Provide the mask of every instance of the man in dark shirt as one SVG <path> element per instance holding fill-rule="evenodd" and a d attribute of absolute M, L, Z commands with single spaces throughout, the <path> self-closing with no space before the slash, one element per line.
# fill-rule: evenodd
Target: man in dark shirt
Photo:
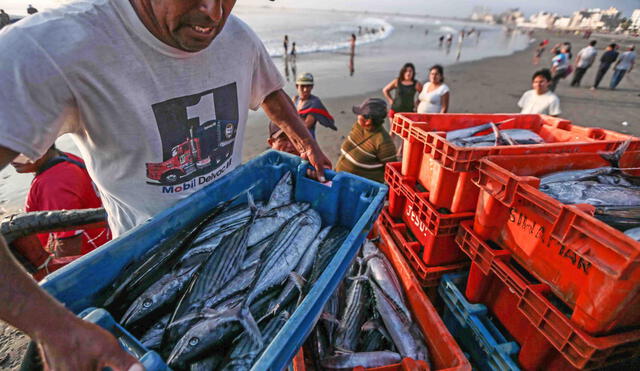
<path fill-rule="evenodd" d="M 608 45 L 605 51 L 600 59 L 600 64 L 598 68 L 594 84 L 591 88 L 592 91 L 598 88 L 599 84 L 613 62 L 615 62 L 619 54 L 616 50 L 617 48 L 617 44 L 613 43 Z"/>

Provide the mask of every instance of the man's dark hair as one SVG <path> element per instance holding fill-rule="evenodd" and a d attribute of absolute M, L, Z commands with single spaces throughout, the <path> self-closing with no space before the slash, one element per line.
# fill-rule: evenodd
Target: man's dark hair
<path fill-rule="evenodd" d="M 544 78 L 548 81 L 551 81 L 552 79 L 551 73 L 550 70 L 545 68 L 546 69 L 542 69 L 535 72 L 534 73 L 532 77 L 532 82 L 536 77 L 540 76 Z"/>
<path fill-rule="evenodd" d="M 617 45 L 616 43 L 612 43 L 608 45 L 610 46 L 608 47 L 612 47 L 610 48 L 614 49 L 618 46 Z"/>
<path fill-rule="evenodd" d="M 597 42 L 596 40 L 591 40 L 593 41 L 590 41 L 589 45 L 594 46 L 598 43 Z"/>

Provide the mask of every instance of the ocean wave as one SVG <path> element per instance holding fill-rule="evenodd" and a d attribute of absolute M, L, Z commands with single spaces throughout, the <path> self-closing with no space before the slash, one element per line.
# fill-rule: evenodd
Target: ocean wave
<path fill-rule="evenodd" d="M 370 17 L 361 19 L 354 25 L 342 25 L 335 28 L 341 35 L 340 39 L 315 41 L 306 42 L 302 44 L 298 43 L 296 49 L 296 54 L 306 54 L 322 52 L 329 52 L 350 48 L 350 37 L 351 33 L 358 34 L 358 27 L 379 29 L 379 32 L 364 34 L 357 37 L 357 45 L 362 45 L 377 42 L 386 39 L 393 33 L 394 29 L 393 25 L 384 19 Z M 284 53 L 281 46 L 281 42 L 265 41 L 266 47 L 271 57 L 282 57 Z"/>

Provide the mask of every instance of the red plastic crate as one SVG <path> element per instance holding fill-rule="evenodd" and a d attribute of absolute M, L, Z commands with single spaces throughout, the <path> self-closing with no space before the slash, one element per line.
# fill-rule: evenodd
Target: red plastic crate
<path fill-rule="evenodd" d="M 425 188 L 429 190 L 429 201 L 438 207 L 445 207 L 454 212 L 475 211 L 478 189 L 472 181 L 477 175 L 477 164 L 481 158 L 491 155 L 514 155 L 540 153 L 564 153 L 568 152 L 595 153 L 599 151 L 612 151 L 631 136 L 604 129 L 577 126 L 566 120 L 544 115 L 516 114 L 396 114 L 392 124 L 392 131 L 404 138 L 402 175 L 418 179 Z M 548 143 L 537 145 L 502 146 L 498 147 L 458 147 L 446 140 L 446 132 L 491 122 L 500 122 L 508 119 L 514 119 L 501 125 L 500 129 L 520 128 L 532 130 L 540 135 Z M 640 147 L 640 140 L 634 140 L 629 149 L 636 150 Z M 488 130 L 479 134 L 486 134 L 492 131 Z"/>
<path fill-rule="evenodd" d="M 419 249 L 421 258 L 426 266 L 441 266 L 465 260 L 465 256 L 457 247 L 454 240 L 460 221 L 473 218 L 474 214 L 470 212 L 447 214 L 439 211 L 428 200 L 429 192 L 418 192 L 414 179 L 403 177 L 400 173 L 401 163 L 387 163 L 385 171 L 385 179 L 390 188 L 389 195 L 389 211 L 392 217 L 401 218 L 409 227 L 420 243 Z"/>
<path fill-rule="evenodd" d="M 447 329 L 442 320 L 428 298 L 423 291 L 420 283 L 414 274 L 383 223 L 379 219 L 373 226 L 372 237 L 379 235 L 380 239 L 377 245 L 391 263 L 405 292 L 407 303 L 425 338 L 429 353 L 431 368 L 427 363 L 406 358 L 401 363 L 378 368 L 370 368 L 369 371 L 432 370 L 448 370 L 453 371 L 472 370 L 471 365 L 454 339 Z M 302 350 L 293 361 L 294 371 L 306 371 Z M 353 371 L 365 370 L 365 368 L 359 367 Z"/>
<path fill-rule="evenodd" d="M 396 222 L 390 215 L 386 206 L 382 211 L 378 219 L 378 223 L 385 228 L 383 233 L 389 234 L 396 246 L 403 254 L 408 263 L 413 269 L 414 274 L 429 297 L 433 302 L 437 294 L 437 288 L 443 275 L 447 273 L 451 273 L 467 269 L 471 263 L 467 260 L 453 264 L 438 266 L 426 266 L 419 255 L 420 243 L 411 237 L 406 224 L 400 222 Z"/>
<path fill-rule="evenodd" d="M 610 165 L 597 154 L 544 154 L 538 155 L 489 157 L 480 162 L 480 175 L 477 181 L 481 191 L 473 229 L 484 240 L 490 240 L 511 251 L 520 264 L 542 281 L 548 284 L 557 296 L 573 310 L 572 321 L 591 334 L 600 335 L 618 329 L 640 325 L 640 244 L 616 229 L 598 220 L 585 210 L 594 210 L 591 205 L 565 205 L 540 191 L 538 175 L 567 169 L 584 169 Z M 629 152 L 623 157 L 622 167 L 640 167 L 640 152 Z"/>
<path fill-rule="evenodd" d="M 473 260 L 467 285 L 466 296 L 471 302 L 485 304 L 521 346 L 518 360 L 521 366 L 527 370 L 550 369 L 591 369 L 621 362 L 640 356 L 640 330 L 636 330 L 598 337 L 587 334 L 575 324 L 552 302 L 553 296 L 547 284 L 534 282 L 518 269 L 509 251 L 492 248 L 473 232 L 471 222 L 462 222 L 456 241 L 461 248 Z"/>

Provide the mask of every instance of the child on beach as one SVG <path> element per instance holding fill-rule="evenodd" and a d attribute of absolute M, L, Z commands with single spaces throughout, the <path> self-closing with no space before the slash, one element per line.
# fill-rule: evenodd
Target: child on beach
<path fill-rule="evenodd" d="M 314 139 L 315 135 L 316 122 L 337 132 L 335 121 L 322 102 L 317 96 L 311 94 L 314 86 L 314 79 L 312 73 L 302 73 L 296 80 L 297 95 L 292 99 L 300 116 L 303 120 L 305 125 L 309 130 Z"/>

